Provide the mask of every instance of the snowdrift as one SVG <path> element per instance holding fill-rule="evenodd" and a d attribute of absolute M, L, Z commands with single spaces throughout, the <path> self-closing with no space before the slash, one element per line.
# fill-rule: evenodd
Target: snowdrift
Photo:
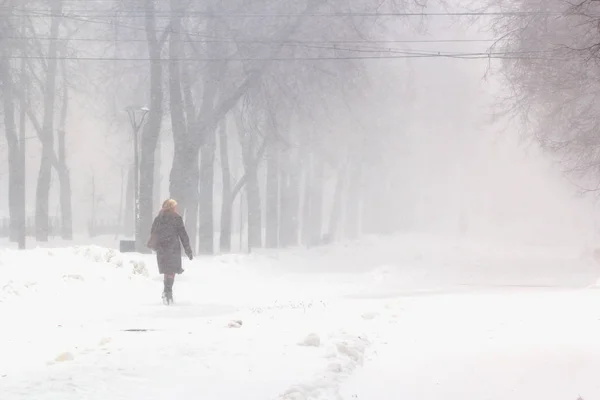
<path fill-rule="evenodd" d="M 117 288 L 125 283 L 134 280 L 138 277 L 145 278 L 149 276 L 147 264 L 149 258 L 139 255 L 128 255 L 122 254 L 115 250 L 92 246 L 83 246 L 79 247 L 51 249 L 38 249 L 22 251 L 10 250 L 0 250 L 0 303 L 4 303 L 31 295 L 38 295 L 46 298 L 51 297 L 65 297 L 80 288 L 85 287 L 88 297 L 97 294 L 88 292 L 94 287 L 101 291 L 106 290 L 113 292 L 109 287 Z M 84 300 L 79 296 L 85 293 L 77 293 L 77 299 Z"/>

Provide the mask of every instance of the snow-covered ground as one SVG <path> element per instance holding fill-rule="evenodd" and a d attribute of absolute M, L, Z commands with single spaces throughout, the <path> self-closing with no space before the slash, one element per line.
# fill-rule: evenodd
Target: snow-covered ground
<path fill-rule="evenodd" d="M 311 249 L 202 258 L 183 264 L 187 271 L 175 281 L 175 305 L 166 308 L 160 301 L 162 283 L 152 256 L 119 253 L 110 249 L 91 246 L 0 251 L 0 399 L 147 399 L 288 399 L 512 399 L 576 400 L 600 398 L 600 290 L 595 289 L 600 270 L 591 250 L 575 247 L 542 247 L 413 236 L 383 238 L 369 238 L 357 243 Z"/>

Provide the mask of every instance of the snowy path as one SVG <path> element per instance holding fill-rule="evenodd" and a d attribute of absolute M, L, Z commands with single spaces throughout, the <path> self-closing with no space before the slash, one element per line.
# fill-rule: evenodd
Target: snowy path
<path fill-rule="evenodd" d="M 449 399 L 523 400 L 530 399 L 558 400 L 563 399 L 600 399 L 600 381 L 597 377 L 600 369 L 600 294 L 597 289 L 570 290 L 515 289 L 489 293 L 472 293 L 460 295 L 445 295 L 387 303 L 387 317 L 379 320 L 378 334 L 364 368 L 357 371 L 346 383 L 341 391 L 344 399 L 362 399 L 377 400 L 415 398 L 426 400 Z"/>
<path fill-rule="evenodd" d="M 487 249 L 477 251 L 411 243 L 403 248 L 383 243 L 383 248 L 332 249 L 274 255 L 232 256 L 194 261 L 175 284 L 176 305 L 168 308 L 160 304 L 161 283 L 151 257 L 130 258 L 101 248 L 63 249 L 0 253 L 0 313 L 2 320 L 0 339 L 0 398 L 9 400 L 38 399 L 216 399 L 260 399 L 311 400 L 420 398 L 425 399 L 568 399 L 600 397 L 600 385 L 595 377 L 600 368 L 600 291 L 586 288 L 600 275 L 596 264 L 569 251 L 551 254 L 529 250 L 509 255 Z"/>

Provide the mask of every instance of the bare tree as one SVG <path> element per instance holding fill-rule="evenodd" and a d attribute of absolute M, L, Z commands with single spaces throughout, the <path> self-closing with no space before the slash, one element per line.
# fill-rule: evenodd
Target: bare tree
<path fill-rule="evenodd" d="M 57 135 L 58 135 L 58 164 L 57 166 L 60 184 L 61 227 L 61 232 L 63 239 L 69 240 L 73 239 L 72 195 L 70 173 L 67 164 L 66 136 L 67 124 L 67 116 L 69 105 L 69 90 L 68 71 L 66 59 L 67 53 L 67 43 L 66 41 L 60 50 L 62 57 L 61 63 L 62 81 L 62 104 Z"/>
<path fill-rule="evenodd" d="M 558 0 L 551 0 L 543 4 L 530 0 L 524 0 L 509 4 L 499 0 L 490 2 L 490 6 L 508 7 L 518 13 L 502 15 L 494 18 L 493 30 L 501 38 L 491 50 L 503 54 L 500 71 L 509 89 L 501 104 L 501 116 L 516 117 L 527 138 L 537 141 L 542 148 L 555 155 L 567 173 L 574 177 L 598 182 L 600 175 L 600 144 L 597 133 L 599 127 L 597 115 L 600 111 L 597 105 L 600 88 L 598 81 L 598 67 L 600 44 L 599 17 L 600 5 L 594 1 L 584 0 L 575 5 Z"/>
<path fill-rule="evenodd" d="M 154 0 L 145 0 L 145 16 L 144 20 L 150 68 L 150 86 L 149 95 L 150 99 L 148 120 L 142 132 L 141 145 L 139 200 L 139 232 L 136 232 L 136 247 L 140 252 L 144 248 L 146 236 L 151 227 L 154 207 L 153 203 L 154 193 L 154 172 L 156 149 L 162 125 L 163 115 L 163 69 L 161 61 L 161 51 L 167 37 L 167 30 L 158 37 L 154 4 Z"/>
<path fill-rule="evenodd" d="M 11 66 L 11 59 L 21 50 L 7 43 L 0 49 L 0 80 L 2 87 L 1 93 L 3 105 L 4 129 L 8 147 L 8 156 L 9 188 L 8 192 L 10 219 L 10 238 L 14 241 L 19 241 L 19 247 L 23 248 L 25 244 L 25 194 L 24 157 L 25 142 L 21 136 L 21 140 L 17 132 L 15 100 L 21 98 L 15 88 L 16 73 Z M 0 16 L 0 35 L 7 37 L 15 34 L 18 29 L 15 25 L 15 20 L 10 13 Z M 13 7 L 8 7 L 11 12 Z M 23 126 L 21 121 L 21 131 Z"/>

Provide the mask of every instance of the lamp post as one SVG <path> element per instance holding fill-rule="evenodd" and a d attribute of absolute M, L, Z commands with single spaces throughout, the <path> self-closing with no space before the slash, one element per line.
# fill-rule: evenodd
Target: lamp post
<path fill-rule="evenodd" d="M 136 251 L 140 250 L 137 243 L 140 236 L 140 226 L 139 203 L 139 179 L 140 173 L 139 150 L 139 132 L 144 122 L 147 115 L 150 110 L 146 107 L 131 106 L 126 108 L 130 121 L 132 127 L 133 135 L 134 161 L 134 216 L 135 220 L 134 229 L 134 238 L 136 245 Z"/>

